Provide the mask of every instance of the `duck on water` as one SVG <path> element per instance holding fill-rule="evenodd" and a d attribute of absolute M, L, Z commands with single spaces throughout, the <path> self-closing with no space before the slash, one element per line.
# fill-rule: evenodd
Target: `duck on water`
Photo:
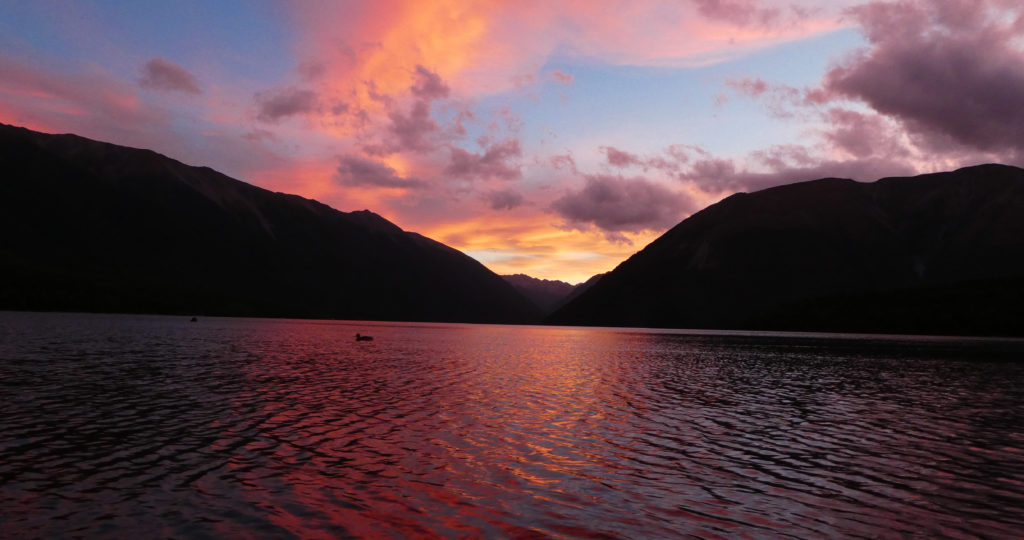
<path fill-rule="evenodd" d="M 362 335 L 358 333 L 355 335 L 356 341 L 372 341 L 374 338 L 371 336 Z"/>

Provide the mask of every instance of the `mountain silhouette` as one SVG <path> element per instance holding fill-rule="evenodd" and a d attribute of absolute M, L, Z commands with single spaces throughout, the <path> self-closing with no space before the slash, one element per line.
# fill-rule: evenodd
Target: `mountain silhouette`
<path fill-rule="evenodd" d="M 588 290 L 602 278 L 602 277 L 608 273 L 599 273 L 592 276 L 585 281 L 576 285 L 571 292 L 561 299 L 553 311 L 555 311 L 573 300 Z"/>
<path fill-rule="evenodd" d="M 552 312 L 563 304 L 566 297 L 572 293 L 577 286 L 569 283 L 557 280 L 549 280 L 536 278 L 523 274 L 501 275 L 505 280 L 531 301 L 546 315 Z"/>
<path fill-rule="evenodd" d="M 540 311 L 500 277 L 458 250 L 400 228 L 370 211 L 340 212 L 313 200 L 258 188 L 204 167 L 192 167 L 153 152 L 94 141 L 74 135 L 51 135 L 0 124 L 0 222 L 5 234 L 0 249 L 0 309 L 103 311 L 333 318 L 379 320 L 491 322 L 534 322 Z"/>
<path fill-rule="evenodd" d="M 689 217 L 603 277 L 598 283 L 549 317 L 549 323 L 562 324 L 685 328 L 760 329 L 970 334 L 1024 334 L 1024 169 L 992 164 L 915 177 L 887 178 L 871 183 L 831 178 L 776 187 L 748 194 L 735 194 Z"/>

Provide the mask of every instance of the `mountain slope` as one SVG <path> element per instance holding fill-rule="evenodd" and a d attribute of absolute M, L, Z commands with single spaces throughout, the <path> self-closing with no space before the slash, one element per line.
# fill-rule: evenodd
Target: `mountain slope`
<path fill-rule="evenodd" d="M 777 187 L 754 193 L 734 195 L 691 216 L 616 268 L 583 294 L 550 317 L 549 322 L 563 324 L 714 328 L 769 328 L 805 330 L 952 332 L 961 327 L 970 332 L 1018 333 L 1024 326 L 1003 320 L 1024 312 L 1014 298 L 1019 298 L 1024 266 L 1024 170 L 1003 165 L 986 165 L 910 178 L 887 178 L 868 184 L 833 178 Z"/>
<path fill-rule="evenodd" d="M 606 273 L 600 273 L 592 276 L 585 281 L 576 285 L 569 294 L 560 300 L 555 309 L 556 310 L 567 304 L 594 286 Z"/>
<path fill-rule="evenodd" d="M 0 124 L 0 225 L 5 233 L 0 249 L 0 309 L 27 309 L 190 313 L 425 321 L 530 322 L 540 315 L 532 305 L 501 278 L 462 253 L 417 234 L 406 232 L 370 211 L 344 213 L 303 197 L 271 192 L 225 176 L 209 168 L 188 166 L 153 152 L 103 143 L 72 135 L 49 135 Z"/>
<path fill-rule="evenodd" d="M 523 274 L 514 274 L 500 276 L 541 309 L 544 314 L 548 314 L 563 304 L 565 298 L 575 290 L 576 286 L 562 281 L 541 279 L 536 278 Z"/>

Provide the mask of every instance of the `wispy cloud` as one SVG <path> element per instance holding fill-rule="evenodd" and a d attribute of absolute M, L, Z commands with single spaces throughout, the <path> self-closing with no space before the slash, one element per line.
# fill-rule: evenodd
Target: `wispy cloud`
<path fill-rule="evenodd" d="M 421 189 L 427 187 L 426 182 L 415 178 L 402 178 L 394 168 L 380 162 L 352 155 L 347 155 L 340 158 L 337 168 L 337 178 L 342 185 L 351 186 L 367 186 L 381 188 Z"/>
<path fill-rule="evenodd" d="M 509 189 L 503 190 L 492 190 L 483 194 L 482 198 L 489 204 L 491 209 L 496 210 L 511 210 L 522 205 L 524 201 L 523 195 L 516 191 Z"/>
<path fill-rule="evenodd" d="M 319 100 L 316 92 L 306 89 L 292 87 L 277 91 L 269 91 L 257 93 L 254 98 L 258 108 L 257 119 L 266 122 L 276 122 L 289 117 L 313 113 L 319 108 Z"/>
<path fill-rule="evenodd" d="M 518 140 L 512 139 L 486 145 L 482 153 L 473 153 L 457 147 L 451 147 L 450 152 L 450 161 L 443 171 L 454 178 L 481 179 L 496 178 L 506 180 L 516 179 L 521 176 L 520 166 L 516 163 L 523 154 Z"/>
<path fill-rule="evenodd" d="M 142 65 L 139 85 L 144 88 L 165 91 L 174 91 L 200 95 L 201 91 L 195 77 L 187 70 L 179 65 L 161 58 L 154 58 Z"/>
<path fill-rule="evenodd" d="M 568 226 L 577 228 L 594 226 L 608 234 L 617 241 L 624 241 L 623 232 L 636 232 L 644 230 L 662 230 L 675 224 L 687 213 L 695 209 L 692 200 L 686 195 L 640 177 L 628 178 L 609 175 L 587 175 L 583 186 L 577 190 L 572 190 L 551 203 L 551 209 L 558 215 L 565 219 Z"/>

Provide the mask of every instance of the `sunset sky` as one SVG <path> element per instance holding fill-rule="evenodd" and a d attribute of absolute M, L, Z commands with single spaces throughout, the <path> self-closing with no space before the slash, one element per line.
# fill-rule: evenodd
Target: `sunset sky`
<path fill-rule="evenodd" d="M 950 0 L 885 2 L 740 0 L 596 1 L 243 1 L 107 2 L 5 1 L 0 12 L 0 121 L 46 132 L 68 132 L 128 146 L 149 148 L 189 164 L 207 166 L 264 188 L 311 197 L 344 211 L 369 209 L 398 224 L 466 252 L 495 271 L 576 282 L 612 268 L 686 216 L 732 193 L 827 176 L 870 180 L 988 162 L 1024 165 L 1024 5 L 1018 0 Z"/>

